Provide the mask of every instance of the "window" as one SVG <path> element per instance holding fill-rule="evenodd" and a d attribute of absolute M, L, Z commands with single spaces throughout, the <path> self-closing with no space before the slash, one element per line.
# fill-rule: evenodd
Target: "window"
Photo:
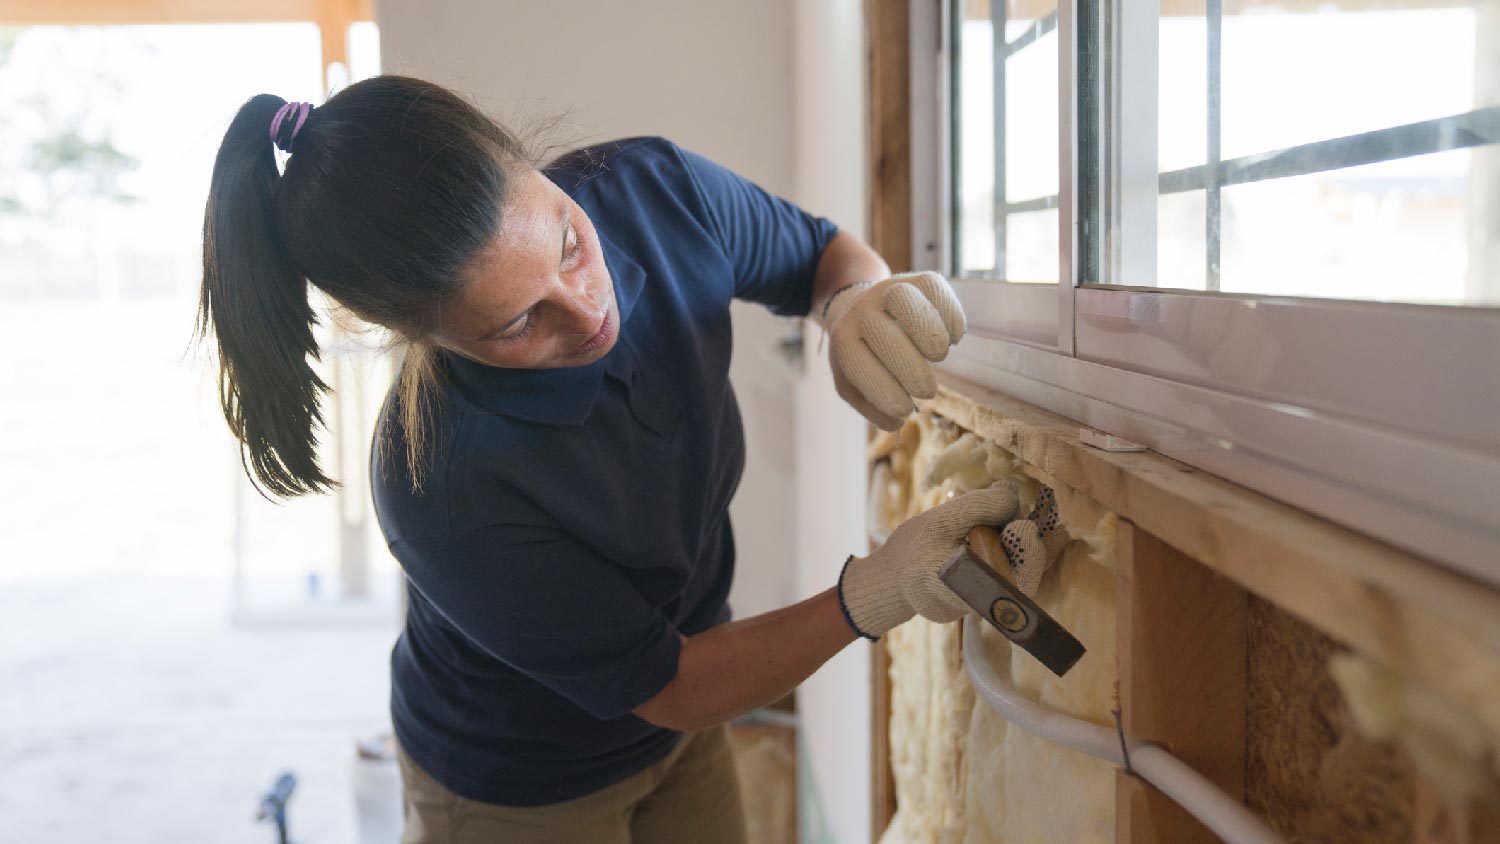
<path fill-rule="evenodd" d="M 1491 3 L 1168 0 L 949 0 L 913 12 L 913 91 L 934 91 L 938 120 L 913 103 L 915 238 L 936 243 L 931 266 L 949 272 L 970 316 L 971 335 L 944 364 L 951 373 L 1016 395 L 1422 554 L 1500 582 L 1500 510 L 1488 502 L 1500 485 L 1500 307 L 1500 235 L 1500 9 Z"/>
<path fill-rule="evenodd" d="M 1021 282 L 1056 282 L 1058 277 L 1057 223 L 1058 181 L 1057 114 L 1057 12 L 1055 3 L 1011 4 L 1001 0 L 964 3 L 964 15 L 955 34 L 954 136 L 959 139 L 955 152 L 956 218 L 961 222 L 955 229 L 956 253 L 965 275 Z"/>
<path fill-rule="evenodd" d="M 1479 41 L 1494 37 L 1496 12 L 1457 4 L 1348 2 L 1324 3 L 1199 2 L 1171 3 L 1154 28 L 1158 81 L 1155 91 L 1127 88 L 1121 92 L 1121 108 L 1142 118 L 1156 112 L 1156 140 L 1151 144 L 1148 125 L 1120 133 L 1121 157 L 1154 157 L 1157 180 L 1155 285 L 1229 292 L 1455 304 L 1500 304 L 1500 265 L 1482 248 L 1500 208 L 1495 202 L 1500 130 L 1500 60 L 1481 52 Z M 1152 52 L 1152 45 L 1114 41 L 1119 53 Z M 1139 27 L 1132 35 L 1152 36 L 1150 27 Z"/>

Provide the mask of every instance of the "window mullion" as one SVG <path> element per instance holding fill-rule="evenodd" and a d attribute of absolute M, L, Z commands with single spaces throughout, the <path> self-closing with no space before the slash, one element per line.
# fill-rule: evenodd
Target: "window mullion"
<path fill-rule="evenodd" d="M 998 1 L 991 4 L 993 87 L 994 175 L 994 191 L 993 202 L 995 253 L 994 276 L 1002 280 L 1007 277 L 1006 258 L 1008 208 L 1006 186 L 1006 103 L 1005 74 L 1010 48 L 1006 41 L 1007 3 Z"/>
<path fill-rule="evenodd" d="M 1205 289 L 1209 291 L 1220 290 L 1221 212 L 1221 127 L 1222 0 L 1206 0 L 1207 52 L 1207 131 L 1205 225 L 1206 262 Z"/>
<path fill-rule="evenodd" d="M 962 31 L 964 15 L 963 0 L 950 0 L 944 6 L 948 13 L 948 31 L 947 35 L 948 55 L 946 74 L 949 81 L 948 96 L 949 107 L 948 118 L 948 220 L 945 227 L 949 238 L 950 276 L 960 275 L 964 272 L 961 224 L 962 218 Z"/>
<path fill-rule="evenodd" d="M 1077 146 L 1076 185 L 1077 249 L 1074 274 L 1076 285 L 1099 283 L 1103 236 L 1101 207 L 1102 182 L 1100 177 L 1103 122 L 1101 107 L 1100 71 L 1103 48 L 1101 10 L 1104 0 L 1077 0 L 1075 80 L 1076 101 L 1074 137 Z"/>
<path fill-rule="evenodd" d="M 1077 0 L 1059 0 L 1058 8 L 1059 184 L 1058 206 L 1059 230 L 1059 259 L 1057 347 L 1060 354 L 1075 355 L 1074 303 L 1076 294 L 1079 238 L 1077 221 L 1078 207 L 1077 198 L 1078 146 L 1075 128 L 1078 116 L 1077 75 L 1078 57 Z"/>

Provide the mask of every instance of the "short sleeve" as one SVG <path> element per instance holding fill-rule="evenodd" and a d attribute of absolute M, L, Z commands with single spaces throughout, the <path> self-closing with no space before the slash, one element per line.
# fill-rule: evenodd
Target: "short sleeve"
<path fill-rule="evenodd" d="M 810 309 L 813 283 L 819 258 L 839 231 L 831 221 L 810 214 L 790 202 L 770 194 L 752 182 L 699 155 L 681 149 L 684 162 L 706 206 L 710 221 L 734 269 L 734 297 L 764 304 L 772 311 L 782 316 L 805 316 Z"/>
<path fill-rule="evenodd" d="M 664 613 L 647 602 L 615 565 L 576 540 L 546 529 L 501 525 L 459 533 L 406 540 L 391 545 L 418 591 L 461 633 L 489 655 L 528 676 L 603 721 L 619 718 L 658 693 L 675 676 L 682 638 Z"/>

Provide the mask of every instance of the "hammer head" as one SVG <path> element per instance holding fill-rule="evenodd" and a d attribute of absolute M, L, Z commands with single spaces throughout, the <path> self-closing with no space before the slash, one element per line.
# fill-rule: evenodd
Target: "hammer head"
<path fill-rule="evenodd" d="M 1010 641 L 1028 652 L 1056 675 L 1063 676 L 1086 652 L 1077 639 L 1029 598 L 965 546 L 955 553 L 939 572 L 939 578 L 966 604 Z"/>

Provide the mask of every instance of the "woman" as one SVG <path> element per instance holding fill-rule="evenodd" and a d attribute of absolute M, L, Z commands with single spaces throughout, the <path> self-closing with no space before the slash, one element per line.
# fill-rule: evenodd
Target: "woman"
<path fill-rule="evenodd" d="M 1011 522 L 1016 492 L 1006 485 L 967 494 L 905 524 L 869 558 L 849 558 L 836 586 L 795 606 L 731 623 L 726 602 L 735 556 L 727 509 L 745 461 L 738 408 L 728 382 L 731 298 L 759 301 L 780 315 L 817 315 L 827 329 L 838 393 L 874 423 L 890 430 L 935 388 L 931 366 L 965 330 L 957 298 L 936 273 L 896 277 L 863 242 L 664 139 L 633 139 L 579 150 L 539 171 L 513 136 L 451 92 L 415 79 L 385 76 L 354 84 L 317 109 L 261 94 L 240 108 L 218 152 L 206 214 L 201 330 L 218 334 L 224 414 L 255 480 L 278 497 L 329 489 L 314 455 L 321 392 L 306 284 L 311 282 L 361 318 L 389 329 L 407 345 L 402 368 L 382 411 L 370 472 L 380 526 L 409 579 L 409 619 L 392 656 L 392 712 L 404 778 L 408 841 L 741 842 L 739 795 L 723 725 L 733 717 L 779 699 L 860 634 L 872 639 L 916 614 L 952 621 L 966 610 L 935 576 L 972 525 Z M 291 155 L 279 176 L 272 143 Z"/>

